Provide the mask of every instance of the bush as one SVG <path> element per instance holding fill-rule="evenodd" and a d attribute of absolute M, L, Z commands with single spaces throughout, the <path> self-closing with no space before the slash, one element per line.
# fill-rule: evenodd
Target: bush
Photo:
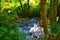
<path fill-rule="evenodd" d="M 58 23 L 54 22 L 50 24 L 50 27 L 51 33 L 55 34 L 60 31 L 60 25 Z"/>
<path fill-rule="evenodd" d="M 25 40 L 26 38 L 26 34 L 25 33 L 21 33 L 17 28 L 17 26 L 14 22 L 14 24 L 12 24 L 8 27 L 7 28 L 5 27 L 0 27 L 0 40 Z"/>

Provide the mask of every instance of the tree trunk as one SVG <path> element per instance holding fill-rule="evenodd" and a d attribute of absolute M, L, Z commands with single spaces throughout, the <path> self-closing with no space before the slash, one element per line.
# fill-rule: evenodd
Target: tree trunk
<path fill-rule="evenodd" d="M 47 39 L 48 37 L 48 31 L 47 20 L 46 9 L 46 0 L 41 0 L 41 17 L 44 30 L 44 32 L 46 36 Z"/>
<path fill-rule="evenodd" d="M 59 17 L 58 20 L 59 25 L 60 23 L 60 4 L 58 4 L 57 11 L 57 16 Z"/>
<path fill-rule="evenodd" d="M 21 8 L 22 12 L 23 11 L 22 0 L 19 0 Z"/>
<path fill-rule="evenodd" d="M 57 0 L 50 0 L 50 5 L 51 3 L 50 7 L 52 7 L 50 9 L 51 13 L 50 14 L 50 18 L 51 22 L 56 22 L 57 12 Z"/>
<path fill-rule="evenodd" d="M 29 4 L 29 0 L 28 1 L 28 8 L 27 12 L 28 14 L 30 9 Z"/>
<path fill-rule="evenodd" d="M 2 5 L 0 0 L 0 14 L 2 11 L 2 9 L 1 5 Z"/>
<path fill-rule="evenodd" d="M 28 1 L 28 11 L 30 9 L 29 6 L 29 0 Z"/>
<path fill-rule="evenodd" d="M 26 1 L 28 2 L 27 5 L 28 3 L 27 8 L 25 12 L 26 18 L 28 15 L 26 14 L 28 14 L 30 9 L 29 4 L 29 0 Z"/>

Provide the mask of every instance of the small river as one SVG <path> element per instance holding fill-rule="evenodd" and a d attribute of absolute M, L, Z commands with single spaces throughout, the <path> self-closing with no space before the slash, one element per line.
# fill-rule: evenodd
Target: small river
<path fill-rule="evenodd" d="M 39 25 L 39 20 L 36 18 L 33 18 L 25 20 L 20 20 L 18 23 L 19 27 L 18 25 L 18 29 L 21 30 L 19 31 L 27 34 L 26 38 L 27 36 L 27 40 L 31 40 L 29 39 L 33 40 L 30 38 L 33 38 L 33 36 L 37 35 L 38 37 L 39 38 L 44 36 L 44 34 L 43 30 L 41 26 L 39 26 L 40 24 Z M 32 35 L 29 34 L 32 33 Z"/>

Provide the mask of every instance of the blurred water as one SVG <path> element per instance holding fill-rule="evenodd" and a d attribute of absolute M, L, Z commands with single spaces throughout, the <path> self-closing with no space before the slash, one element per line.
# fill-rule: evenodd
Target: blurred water
<path fill-rule="evenodd" d="M 27 40 L 29 40 L 33 38 L 33 36 L 36 36 L 36 35 L 40 37 L 41 35 L 44 35 L 45 34 L 40 32 L 40 28 L 41 28 L 41 26 L 39 26 L 38 20 L 35 18 L 29 19 L 27 22 L 26 20 L 21 20 L 18 22 L 18 28 L 20 30 L 20 32 L 22 32 L 27 34 Z M 30 29 L 32 34 L 32 35 L 29 34 L 30 33 Z M 25 25 L 28 22 L 28 24 L 27 25 Z M 22 26 L 25 25 L 25 27 Z M 39 35 L 40 35 L 40 36 Z"/>

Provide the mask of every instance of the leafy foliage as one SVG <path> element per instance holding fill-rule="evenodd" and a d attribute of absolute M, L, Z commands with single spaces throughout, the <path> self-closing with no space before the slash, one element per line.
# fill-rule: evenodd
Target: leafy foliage
<path fill-rule="evenodd" d="M 16 21 L 18 17 L 17 12 L 17 11 L 10 9 L 4 9 L 4 11 L 0 13 L 0 40 L 25 40 L 26 38 L 26 34 L 25 33 L 21 33 L 17 28 L 18 28 L 17 25 L 18 27 L 17 22 L 18 21 Z M 23 37 L 23 35 L 24 35 L 24 36 Z"/>
<path fill-rule="evenodd" d="M 52 34 L 55 34 L 60 31 L 60 25 L 58 23 L 54 22 L 52 24 L 51 22 L 50 29 Z"/>
<path fill-rule="evenodd" d="M 25 40 L 26 38 L 26 34 L 20 32 L 17 28 L 17 23 L 15 21 L 11 21 L 14 20 L 15 20 L 16 16 L 14 16 L 13 14 L 13 18 L 11 17 L 12 15 L 8 15 L 7 13 L 4 13 L 0 15 L 0 25 L 1 23 L 0 28 L 0 40 Z M 13 19 L 11 19 L 11 18 L 12 18 Z M 23 35 L 24 35 L 24 36 L 23 37 Z"/>
<path fill-rule="evenodd" d="M 0 12 L 0 40 L 25 40 L 26 39 L 26 34 L 19 32 L 19 30 L 17 29 L 17 23 L 16 23 L 17 21 L 16 21 L 19 18 L 19 16 L 25 16 L 26 15 L 27 17 L 37 17 L 37 16 L 40 17 L 40 6 L 37 6 L 40 5 L 40 1 L 39 0 L 33 0 L 34 1 L 30 0 L 29 6 L 30 5 L 30 10 L 29 10 L 29 13 L 27 13 L 25 14 L 26 9 L 27 10 L 27 6 L 28 4 L 27 4 L 27 0 L 22 0 L 23 11 L 21 9 L 20 3 L 19 0 L 1 0 L 1 6 L 0 6 L 0 9 L 2 9 L 2 12 Z M 54 22 L 54 23 L 52 23 L 50 24 L 51 33 L 55 34 L 60 31 L 60 25 L 57 23 Z M 50 9 L 49 8 L 50 8 L 50 1 L 47 1 L 47 11 L 48 11 L 48 13 L 50 13 Z M 45 40 L 45 38 L 43 38 L 41 40 Z M 58 14 L 58 15 L 60 15 Z M 59 8 L 58 8 L 59 9 Z M 59 11 L 59 10 L 58 10 Z"/>
<path fill-rule="evenodd" d="M 12 27 L 8 28 L 2 27 L 0 27 L 0 40 L 26 40 L 26 34 L 24 33 L 19 32 L 19 30 L 17 29 L 11 30 Z M 15 27 L 15 26 L 14 25 L 14 27 Z M 24 35 L 24 36 L 23 37 L 23 35 Z"/>

